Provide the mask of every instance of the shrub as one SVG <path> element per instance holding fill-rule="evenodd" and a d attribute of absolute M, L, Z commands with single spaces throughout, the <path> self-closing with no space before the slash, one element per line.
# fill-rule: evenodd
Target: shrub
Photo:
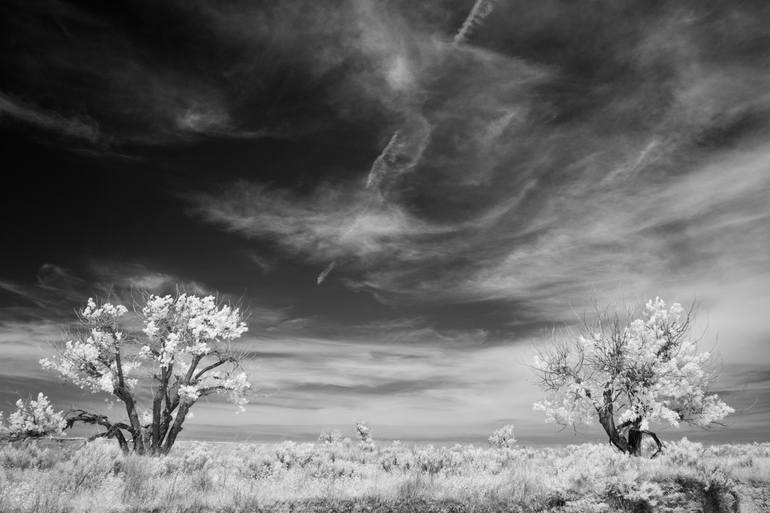
<path fill-rule="evenodd" d="M 18 441 L 31 438 L 38 438 L 46 436 L 63 435 L 66 423 L 62 411 L 56 412 L 44 394 L 38 393 L 37 400 L 33 399 L 26 401 L 19 399 L 16 403 L 17 410 L 9 415 L 7 425 L 3 420 L 2 412 L 0 412 L 0 439 L 7 439 L 11 441 Z"/>
<path fill-rule="evenodd" d="M 362 421 L 357 421 L 355 424 L 355 429 L 360 441 L 359 445 L 362 450 L 370 452 L 374 451 L 376 448 L 376 444 L 372 438 L 370 429 L 367 423 Z"/>
<path fill-rule="evenodd" d="M 341 443 L 343 439 L 343 435 L 340 431 L 332 429 L 323 431 L 319 435 L 318 442 L 323 443 L 330 444 Z"/>
<path fill-rule="evenodd" d="M 498 448 L 512 448 L 516 442 L 514 430 L 514 426 L 512 424 L 508 424 L 499 429 L 495 430 L 488 439 L 490 446 Z"/>

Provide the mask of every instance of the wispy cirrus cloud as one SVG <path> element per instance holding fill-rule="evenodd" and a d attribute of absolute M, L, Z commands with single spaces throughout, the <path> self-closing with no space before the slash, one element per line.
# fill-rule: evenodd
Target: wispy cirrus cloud
<path fill-rule="evenodd" d="M 0 290 L 11 295 L 16 303 L 21 299 L 25 306 L 0 307 L 0 320 L 20 321 L 22 314 L 26 314 L 26 320 L 45 320 L 54 323 L 72 319 L 72 313 L 85 304 L 89 297 L 132 305 L 137 294 L 148 293 L 163 295 L 180 290 L 199 295 L 216 294 L 209 286 L 194 280 L 187 280 L 176 274 L 157 271 L 137 263 L 119 263 L 107 261 L 91 261 L 77 273 L 52 263 L 46 263 L 40 266 L 33 282 L 0 279 Z M 255 310 L 255 320 L 277 322 L 284 318 L 285 314 L 256 305 Z M 240 302 L 240 298 L 222 292 L 222 297 Z"/>
<path fill-rule="evenodd" d="M 86 116 L 80 116 L 66 117 L 56 112 L 47 110 L 31 104 L 26 104 L 7 95 L 0 93 L 0 117 L 6 116 L 24 123 L 79 139 L 83 139 L 91 143 L 96 143 L 101 139 L 99 128 L 95 120 Z"/>
<path fill-rule="evenodd" d="M 146 23 L 164 28 L 171 18 L 183 28 L 174 36 L 176 43 L 189 49 L 189 61 L 181 62 L 147 44 L 144 28 L 135 26 L 131 17 L 121 17 L 108 10 L 84 8 L 56 0 L 48 0 L 34 5 L 24 2 L 8 2 L 1 11 L 15 23 L 4 27 L 15 40 L 13 48 L 3 48 L 0 57 L 9 77 L 0 93 L 0 115 L 52 133 L 68 136 L 99 147 L 172 144 L 209 136 L 221 138 L 260 138 L 267 135 L 278 136 L 274 127 L 255 126 L 232 114 L 239 102 L 227 83 L 213 74 L 200 71 L 201 62 L 210 58 L 199 47 L 206 34 L 210 19 L 190 13 L 184 14 L 161 2 L 148 8 Z M 216 46 L 220 41 L 209 41 Z"/>
<path fill-rule="evenodd" d="M 396 256 L 400 260 L 410 258 L 410 248 L 403 240 L 445 233 L 447 229 L 422 222 L 398 205 L 387 202 L 377 195 L 364 190 L 344 192 L 332 188 L 320 189 L 311 197 L 300 198 L 293 193 L 240 182 L 219 197 L 206 194 L 186 194 L 186 198 L 194 204 L 193 212 L 207 221 L 218 224 L 229 230 L 251 237 L 263 237 L 271 239 L 291 252 L 296 252 L 317 263 L 338 258 L 350 258 L 360 261 L 376 260 Z"/>
<path fill-rule="evenodd" d="M 421 39 L 407 22 L 393 27 L 421 50 L 409 69 L 415 85 L 405 91 L 391 83 L 396 112 L 405 113 L 406 124 L 390 136 L 368 170 L 360 170 L 366 185 L 321 186 L 310 198 L 253 184 L 249 193 L 191 196 L 198 215 L 251 237 L 272 239 L 289 251 L 315 262 L 345 257 L 361 273 L 359 283 L 375 291 L 396 293 L 420 301 L 520 300 L 559 305 L 561 319 L 575 305 L 608 289 L 646 291 L 673 283 L 686 290 L 718 269 L 728 274 L 741 269 L 762 273 L 769 264 L 754 251 L 768 240 L 764 222 L 768 212 L 758 199 L 767 192 L 766 157 L 762 149 L 770 100 L 761 86 L 767 73 L 744 62 L 725 66 L 724 55 L 704 41 L 704 33 L 728 22 L 689 17 L 672 6 L 661 25 L 635 26 L 631 40 L 617 49 L 625 63 L 604 63 L 619 74 L 624 67 L 640 81 L 630 84 L 621 75 L 596 77 L 546 61 L 527 59 L 496 45 L 494 51 Z M 614 36 L 606 18 L 591 41 L 572 43 L 586 46 Z M 570 24 L 553 13 L 550 28 L 568 41 Z M 399 45 L 380 44 L 381 53 L 398 60 L 403 52 Z M 480 43 L 493 44 L 495 16 Z M 715 234 L 733 242 L 717 248 Z M 503 19 L 516 9 L 499 6 Z M 393 71 L 382 63 L 383 74 Z"/>

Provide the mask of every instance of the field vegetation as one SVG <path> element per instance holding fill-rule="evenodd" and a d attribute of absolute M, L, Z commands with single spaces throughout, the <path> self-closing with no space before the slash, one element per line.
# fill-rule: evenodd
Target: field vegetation
<path fill-rule="evenodd" d="M 245 444 L 182 442 L 168 455 L 153 457 L 123 453 L 118 445 L 102 439 L 70 446 L 39 440 L 0 446 L 0 509 L 3 513 L 150 512 L 329 512 L 333 511 L 356 512 L 543 512 L 695 512 L 768 511 L 768 488 L 770 481 L 770 444 L 705 446 L 685 440 L 665 444 L 664 452 L 654 459 L 629 456 L 608 445 L 588 444 L 554 448 L 450 446 L 362 443 L 330 437 L 316 443 Z"/>

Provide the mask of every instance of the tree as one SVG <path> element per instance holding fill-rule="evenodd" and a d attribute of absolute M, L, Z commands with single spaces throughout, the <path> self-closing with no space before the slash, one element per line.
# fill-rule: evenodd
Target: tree
<path fill-rule="evenodd" d="M 13 442 L 50 436 L 63 435 L 66 421 L 61 411 L 55 411 L 45 394 L 39 393 L 37 400 L 31 399 L 27 401 L 20 399 L 16 402 L 17 410 L 9 415 L 7 423 L 3 419 L 2 411 L 0 413 L 0 440 L 5 440 Z"/>
<path fill-rule="evenodd" d="M 682 422 L 705 427 L 721 420 L 734 411 L 714 394 L 707 392 L 716 375 L 709 364 L 711 358 L 709 352 L 699 352 L 696 338 L 692 336 L 693 309 L 686 310 L 677 302 L 669 307 L 657 297 L 646 304 L 640 317 L 626 323 L 617 315 L 600 314 L 594 322 L 585 320 L 576 337 L 556 339 L 550 347 L 536 355 L 534 365 L 547 396 L 544 400 L 535 404 L 535 409 L 545 412 L 547 422 L 554 422 L 564 425 L 599 422 L 609 437 L 609 442 L 626 454 L 640 455 L 644 435 L 650 436 L 657 446 L 656 456 L 662 449 L 662 444 L 650 427 L 654 423 L 667 423 L 677 428 Z M 628 320 L 636 316 L 630 313 Z"/>
<path fill-rule="evenodd" d="M 514 424 L 508 424 L 494 431 L 488 439 L 488 442 L 491 447 L 506 449 L 504 448 L 513 448 L 516 444 Z"/>
<path fill-rule="evenodd" d="M 105 430 L 94 437 L 115 438 L 124 452 L 131 450 L 139 454 L 165 454 L 172 448 L 191 409 L 199 399 L 214 394 L 226 394 L 241 410 L 247 401 L 244 395 L 251 386 L 240 365 L 241 359 L 231 348 L 231 343 L 248 330 L 241 311 L 213 298 L 179 293 L 165 296 L 147 295 L 134 309 L 143 329 L 132 334 L 125 318 L 127 307 L 106 302 L 99 304 L 89 298 L 87 305 L 78 315 L 79 326 L 74 335 L 55 358 L 41 360 L 42 366 L 58 373 L 67 381 L 95 393 L 106 392 L 124 404 L 127 419 L 115 422 L 106 416 L 78 409 L 66 414 L 67 428 L 78 422 L 102 426 Z M 139 392 L 151 390 L 150 409 L 139 408 L 143 398 Z"/>
<path fill-rule="evenodd" d="M 354 426 L 356 432 L 358 436 L 360 441 L 359 445 L 363 451 L 374 451 L 376 448 L 376 444 L 371 435 L 371 431 L 369 425 L 364 421 L 355 421 Z"/>
<path fill-rule="evenodd" d="M 343 434 L 339 430 L 333 429 L 331 430 L 325 430 L 320 433 L 318 438 L 318 442 L 328 444 L 337 444 L 342 442 L 343 438 Z"/>

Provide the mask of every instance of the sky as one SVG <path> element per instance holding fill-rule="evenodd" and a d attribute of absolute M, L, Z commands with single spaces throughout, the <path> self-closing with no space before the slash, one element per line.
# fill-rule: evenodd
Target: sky
<path fill-rule="evenodd" d="M 239 440 L 314 439 L 322 428 L 339 428 L 351 435 L 354 420 L 367 420 L 376 439 L 483 442 L 492 430 L 513 422 L 521 444 L 605 440 L 597 424 L 574 432 L 547 425 L 531 405 L 542 397 L 530 365 L 535 351 L 595 305 L 622 308 L 659 295 L 669 302 L 697 303 L 702 347 L 714 353 L 720 376 L 714 388 L 737 411 L 718 430 L 662 430 L 662 436 L 717 441 L 767 441 L 770 418 L 770 67 L 770 5 L 764 0 L 541 0 L 447 0 L 115 1 L 10 0 L 0 6 L 0 123 L 4 184 L 0 191 L 0 408 L 9 411 L 17 398 L 44 391 L 60 409 L 82 404 L 117 414 L 116 408 L 42 370 L 37 360 L 51 353 L 88 297 L 124 297 L 137 288 L 164 294 L 179 284 L 198 294 L 219 292 L 248 308 L 250 329 L 242 341 L 255 390 L 245 414 L 216 399 L 199 405 L 184 432 L 188 438 Z"/>

